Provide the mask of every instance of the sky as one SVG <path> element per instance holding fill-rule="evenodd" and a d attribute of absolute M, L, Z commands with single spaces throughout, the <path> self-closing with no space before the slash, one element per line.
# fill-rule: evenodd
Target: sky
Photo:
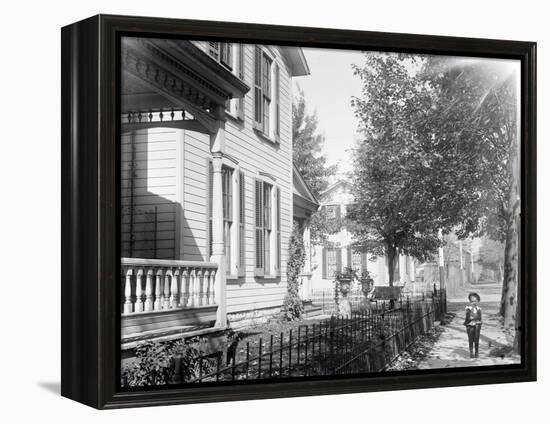
<path fill-rule="evenodd" d="M 346 172 L 351 170 L 349 155 L 349 149 L 354 146 L 358 121 L 355 117 L 350 102 L 352 96 L 359 96 L 361 92 L 361 81 L 359 77 L 354 75 L 351 67 L 352 63 L 359 64 L 363 62 L 362 52 L 337 50 L 303 48 L 310 69 L 311 75 L 295 78 L 295 96 L 298 87 L 304 91 L 308 113 L 318 112 L 318 133 L 324 134 L 326 139 L 324 148 L 329 164 L 339 164 L 339 172 Z"/>
<path fill-rule="evenodd" d="M 298 88 L 303 89 L 308 113 L 316 112 L 318 117 L 318 127 L 317 132 L 325 135 L 324 153 L 327 157 L 329 165 L 338 164 L 339 175 L 351 171 L 350 150 L 354 147 L 357 136 L 358 121 L 355 117 L 350 102 L 352 96 L 360 96 L 362 86 L 360 78 L 352 73 L 352 64 L 364 64 L 364 57 L 361 52 L 340 50 L 303 48 L 310 70 L 310 75 L 305 76 L 294 79 L 295 96 L 298 92 Z M 515 70 L 519 76 L 519 61 L 455 57 L 450 59 L 460 63 L 467 61 L 483 61 L 490 60 L 506 74 Z M 411 72 L 416 71 L 411 68 Z"/>

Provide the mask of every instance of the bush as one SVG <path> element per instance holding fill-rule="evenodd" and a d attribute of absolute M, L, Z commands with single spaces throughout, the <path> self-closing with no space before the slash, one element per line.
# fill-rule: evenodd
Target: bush
<path fill-rule="evenodd" d="M 201 364 L 199 357 L 204 354 L 197 347 L 197 343 L 193 341 L 176 340 L 178 341 L 166 341 L 164 342 L 152 341 L 143 342 L 135 349 L 136 359 L 131 366 L 123 368 L 122 373 L 122 386 L 143 386 L 162 385 L 173 383 L 175 378 L 175 360 L 180 361 L 181 377 L 184 382 L 199 377 Z M 212 360 L 207 359 L 202 361 L 202 376 L 212 371 L 215 367 Z"/>

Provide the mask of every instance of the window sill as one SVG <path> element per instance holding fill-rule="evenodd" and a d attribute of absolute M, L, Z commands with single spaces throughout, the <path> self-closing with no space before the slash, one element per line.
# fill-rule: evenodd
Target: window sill
<path fill-rule="evenodd" d="M 254 132 L 261 138 L 265 141 L 277 146 L 281 143 L 280 142 L 279 138 L 273 138 L 269 136 L 264 133 L 259 129 L 258 128 L 254 128 Z"/>

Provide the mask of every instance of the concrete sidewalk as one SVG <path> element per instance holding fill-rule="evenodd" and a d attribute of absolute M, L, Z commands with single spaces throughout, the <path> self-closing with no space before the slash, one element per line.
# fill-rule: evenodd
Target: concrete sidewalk
<path fill-rule="evenodd" d="M 481 366 L 511 364 L 520 363 L 520 356 L 513 354 L 502 356 L 495 356 L 495 349 L 509 346 L 504 333 L 501 319 L 498 314 L 499 304 L 499 294 L 493 287 L 487 288 L 479 287 L 471 287 L 471 291 L 477 291 L 481 296 L 481 306 L 483 313 L 483 323 L 481 331 L 479 350 L 479 358 L 470 359 L 466 329 L 463 324 L 465 316 L 465 307 L 467 303 L 467 292 L 459 298 L 448 299 L 448 312 L 455 314 L 452 321 L 440 327 L 444 330 L 430 352 L 418 365 L 418 369 L 424 369 Z"/>

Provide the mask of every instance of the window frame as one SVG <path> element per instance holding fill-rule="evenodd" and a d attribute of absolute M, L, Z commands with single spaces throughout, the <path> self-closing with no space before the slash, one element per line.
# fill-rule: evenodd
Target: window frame
<path fill-rule="evenodd" d="M 267 180 L 260 178 L 256 178 L 254 184 L 254 208 L 255 212 L 254 239 L 254 277 L 275 278 L 281 276 L 281 226 L 280 205 L 281 201 L 280 192 L 280 188 L 276 182 Z M 269 207 L 265 208 L 268 203 Z"/>
<path fill-rule="evenodd" d="M 280 67 L 276 60 L 276 56 L 263 46 L 255 45 L 254 60 L 254 91 L 253 95 L 254 109 L 254 113 L 253 117 L 255 130 L 270 141 L 278 143 L 280 139 Z"/>

